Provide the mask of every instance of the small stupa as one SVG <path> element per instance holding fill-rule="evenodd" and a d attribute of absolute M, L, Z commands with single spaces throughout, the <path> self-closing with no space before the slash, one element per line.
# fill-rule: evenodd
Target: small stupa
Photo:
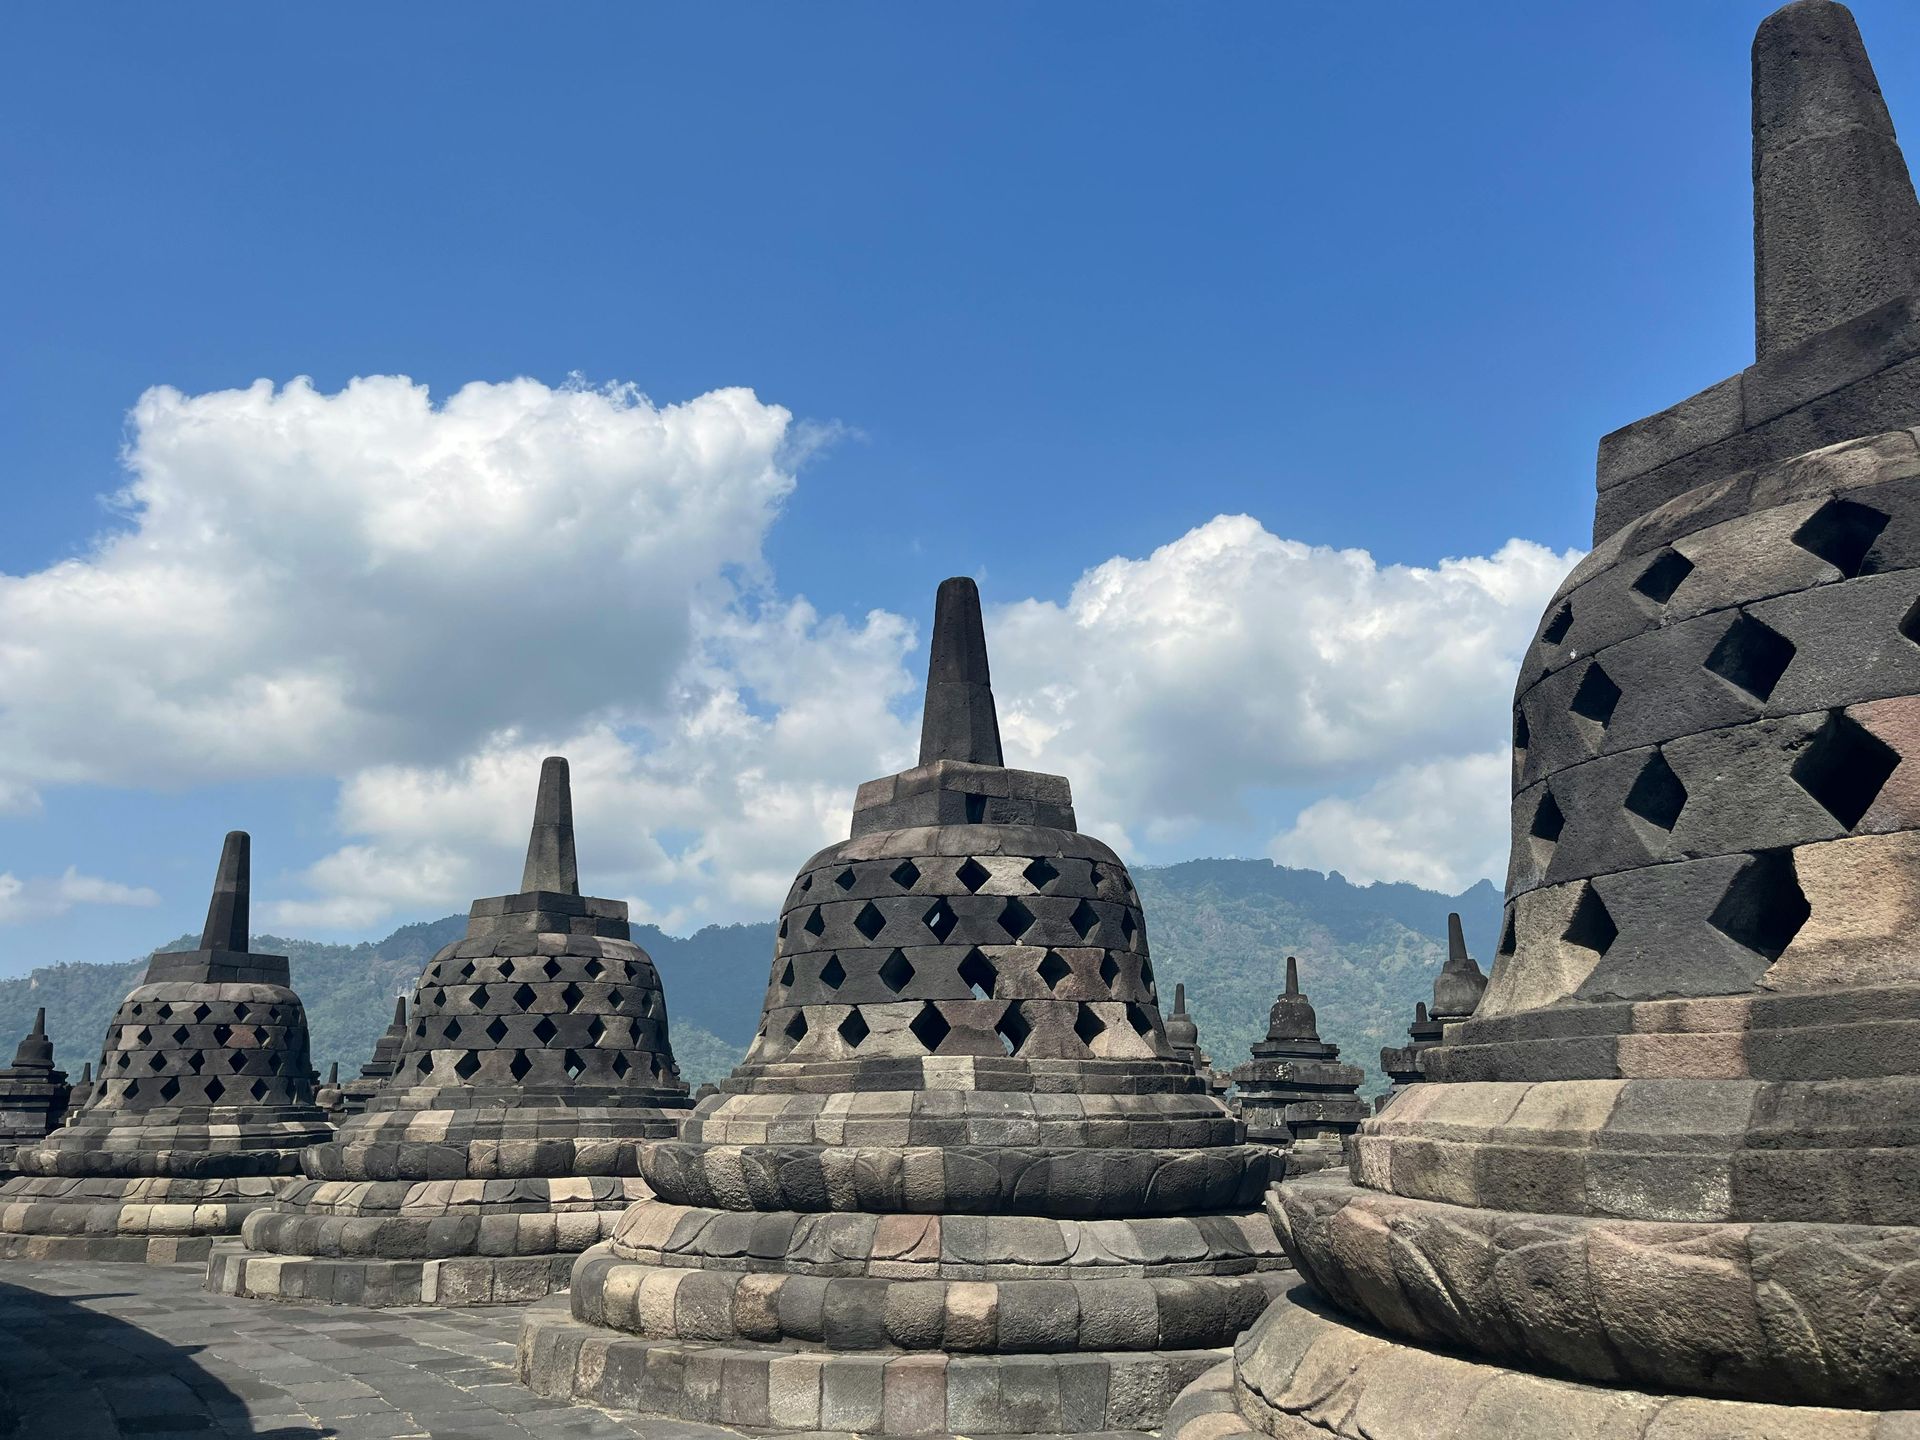
<path fill-rule="evenodd" d="M 73 1084 L 62 1119 L 61 1124 L 71 1124 L 84 1111 L 91 1100 L 94 1089 L 93 1065 L 91 1061 L 85 1061 L 79 1079 Z"/>
<path fill-rule="evenodd" d="M 1417 1002 L 1413 1023 L 1408 1027 L 1409 1044 L 1398 1047 L 1384 1047 L 1381 1051 L 1381 1069 L 1394 1083 L 1375 1108 L 1381 1108 L 1406 1088 L 1425 1079 L 1422 1056 L 1443 1041 L 1446 1025 L 1470 1018 L 1489 982 L 1475 960 L 1468 954 L 1461 919 L 1457 913 L 1448 914 L 1448 956 L 1432 987 L 1432 1003 Z"/>
<path fill-rule="evenodd" d="M 1250 1047 L 1252 1058 L 1232 1071 L 1249 1140 L 1285 1152 L 1287 1175 L 1306 1173 L 1342 1163 L 1342 1143 L 1368 1115 L 1368 1107 L 1355 1093 L 1365 1077 L 1362 1067 L 1338 1061 L 1339 1047 L 1319 1039 L 1316 1013 L 1300 987 L 1297 957 L 1286 957 L 1284 989 L 1271 1008 L 1267 1035 Z"/>
<path fill-rule="evenodd" d="M 359 1075 L 340 1086 L 341 1106 L 345 1114 L 357 1114 L 367 1108 L 368 1103 L 398 1070 L 408 1028 L 407 996 L 396 996 L 392 1021 L 377 1039 L 370 1058 L 362 1065 Z"/>
<path fill-rule="evenodd" d="M 46 1032 L 46 1010 L 39 1006 L 31 1031 L 21 1042 L 11 1066 L 0 1071 L 0 1180 L 14 1175 L 13 1154 L 20 1145 L 42 1139 L 63 1121 L 71 1092 L 65 1072 L 55 1068 L 53 1045 Z"/>
<path fill-rule="evenodd" d="M 339 1064 L 335 1061 L 330 1063 L 328 1074 L 315 1093 L 315 1102 L 336 1124 L 343 1111 L 343 1100 L 339 1078 Z"/>
<path fill-rule="evenodd" d="M 651 1194 L 640 1175 L 640 1147 L 675 1133 L 689 1102 L 673 1058 L 659 976 L 649 956 L 632 941 L 625 902 L 580 895 L 567 761 L 554 756 L 543 763 L 521 890 L 473 902 L 466 937 L 435 954 L 415 991 L 394 1072 L 342 1123 L 337 1140 L 303 1155 L 304 1178 L 288 1183 L 275 1206 L 251 1218 L 241 1243 L 216 1250 L 208 1270 L 208 1286 L 221 1293 L 375 1306 L 427 1303 L 458 1305 L 525 1301 L 566 1286 L 575 1254 L 609 1235 L 627 1205 Z"/>
<path fill-rule="evenodd" d="M 1067 780 L 1004 766 L 977 589 L 957 578 L 939 587 L 919 766 L 860 786 L 849 837 L 804 863 L 783 907 L 759 1032 L 746 1059 L 691 1118 L 681 1139 L 648 1148 L 645 1174 L 656 1192 L 575 1265 L 569 1308 L 536 1306 L 522 1332 L 521 1372 L 537 1393 L 727 1425 L 894 1434 L 1029 1434 L 1153 1428 L 1179 1385 L 1214 1362 L 1278 1289 L 1284 1263 L 1259 1202 L 1272 1161 L 1166 1041 L 1138 894 L 1117 854 L 1078 830 Z"/>
<path fill-rule="evenodd" d="M 332 1129 L 316 1104 L 305 1011 L 290 986 L 287 958 L 248 951 L 250 837 L 236 830 L 227 836 L 200 946 L 191 952 L 157 952 L 110 1022 L 94 1091 L 74 1120 L 15 1153 L 19 1175 L 0 1187 L 0 1255 L 166 1263 L 204 1258 L 216 1236 L 235 1234 L 248 1213 L 270 1201 L 282 1178 L 297 1172 L 299 1151 L 331 1137 Z"/>
<path fill-rule="evenodd" d="M 1229 1078 L 1215 1069 L 1211 1058 L 1201 1047 L 1197 1022 L 1186 1009 L 1184 983 L 1177 983 L 1173 1008 L 1165 1017 L 1165 1030 L 1168 1046 L 1176 1056 L 1188 1062 L 1207 1085 L 1209 1092 L 1219 1096 L 1225 1095 L 1231 1083 Z"/>

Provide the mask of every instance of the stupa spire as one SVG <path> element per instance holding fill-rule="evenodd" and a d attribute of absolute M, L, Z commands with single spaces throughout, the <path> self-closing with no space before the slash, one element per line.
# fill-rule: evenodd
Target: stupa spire
<path fill-rule="evenodd" d="M 1289 954 L 1286 958 L 1285 988 L 1284 993 L 1291 996 L 1296 996 L 1300 994 L 1297 958 Z"/>
<path fill-rule="evenodd" d="M 568 760 L 554 755 L 543 761 L 521 888 L 522 893 L 540 891 L 578 896 L 579 890 Z M 404 1023 L 404 1013 L 396 1013 L 396 1019 Z"/>
<path fill-rule="evenodd" d="M 250 867 L 250 838 L 247 832 L 235 830 L 226 835 L 199 949 L 206 951 L 246 953 L 249 943 Z"/>
<path fill-rule="evenodd" d="M 1752 51 L 1753 180 L 1757 359 L 1765 359 L 1817 333 L 1902 295 L 1920 292 L 1920 207 L 1871 63 L 1851 13 L 1833 0 L 1798 0 L 1768 17 L 1758 29 Z"/>
<path fill-rule="evenodd" d="M 919 763 L 923 766 L 944 760 L 999 766 L 1004 763 L 993 696 L 979 595 L 974 580 L 955 576 L 940 583 L 932 634 Z"/>

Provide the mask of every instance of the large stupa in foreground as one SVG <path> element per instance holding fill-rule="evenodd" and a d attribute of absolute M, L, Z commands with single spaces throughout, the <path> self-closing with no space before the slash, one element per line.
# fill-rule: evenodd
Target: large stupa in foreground
<path fill-rule="evenodd" d="M 316 1104 L 305 1011 L 289 985 L 288 959 L 249 951 L 250 839 L 245 832 L 227 834 L 199 949 L 154 954 L 141 983 L 123 999 L 108 1028 L 95 1084 L 77 1117 L 14 1154 L 19 1175 L 0 1187 L 0 1256 L 167 1262 L 204 1258 L 215 1237 L 238 1233 L 247 1214 L 270 1202 L 283 1178 L 298 1172 L 300 1150 L 331 1138 L 332 1128 Z"/>
<path fill-rule="evenodd" d="M 744 1063 L 696 1110 L 681 1139 L 648 1148 L 645 1173 L 655 1192 L 575 1266 L 569 1309 L 536 1307 L 522 1333 L 521 1372 L 540 1394 L 735 1426 L 888 1433 L 1025 1434 L 1155 1428 L 1177 1388 L 1215 1362 L 1279 1289 L 1284 1261 L 1260 1203 L 1270 1152 L 1243 1143 L 1240 1124 L 1166 1040 L 1139 900 L 1125 867 L 1110 848 L 1078 831 L 1067 780 L 1004 766 L 974 582 L 947 580 L 938 596 L 919 766 L 860 787 L 850 837 L 805 862 L 783 907 L 760 1031 Z"/>
<path fill-rule="evenodd" d="M 1601 442 L 1595 548 L 1559 588 L 1523 664 L 1514 705 L 1512 852 L 1503 935 L 1484 998 L 1421 1058 L 1424 1077 L 1360 1128 L 1352 1170 L 1280 1185 L 1272 1206 L 1303 1279 L 1175 1409 L 1168 1435 L 1213 1440 L 1242 1431 L 1301 1440 L 1473 1440 L 1493 1436 L 1894 1440 L 1920 1433 L 1920 769 L 1920 511 L 1920 209 L 1852 16 L 1828 0 L 1801 0 L 1764 21 L 1752 51 L 1758 360 L 1741 374 Z"/>

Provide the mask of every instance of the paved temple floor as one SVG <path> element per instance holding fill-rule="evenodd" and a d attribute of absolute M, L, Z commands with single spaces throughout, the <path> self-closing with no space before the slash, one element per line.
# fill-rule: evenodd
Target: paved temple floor
<path fill-rule="evenodd" d="M 733 1431 L 650 1418 L 618 1418 L 597 1410 L 540 1400 L 515 1383 L 512 1371 L 520 1308 L 380 1310 L 260 1302 L 210 1295 L 201 1288 L 202 1266 L 0 1262 L 0 1374 L 18 1417 L 6 1440 L 228 1440 L 629 1440 L 728 1440 Z"/>

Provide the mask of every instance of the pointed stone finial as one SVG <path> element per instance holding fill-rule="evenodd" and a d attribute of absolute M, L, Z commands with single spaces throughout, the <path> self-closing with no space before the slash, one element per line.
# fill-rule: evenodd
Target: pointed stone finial
<path fill-rule="evenodd" d="M 1753 166 L 1757 359 L 1762 359 L 1899 296 L 1920 293 L 1920 207 L 1882 95 L 1852 14 L 1833 0 L 1796 0 L 1761 22 L 1752 50 Z"/>
<path fill-rule="evenodd" d="M 1456 965 L 1469 959 L 1460 915 L 1456 912 L 1450 912 L 1447 918 L 1448 926 L 1448 965 Z"/>
<path fill-rule="evenodd" d="M 972 578 L 956 577 L 942 581 L 938 591 L 932 637 L 919 763 L 924 767 L 942 759 L 997 766 L 1004 763 L 991 684 L 978 589 Z"/>
<path fill-rule="evenodd" d="M 1299 987 L 1298 965 L 1296 957 L 1290 955 L 1286 958 L 1285 995 L 1296 996 L 1301 993 Z"/>
<path fill-rule="evenodd" d="M 577 896 L 579 892 L 568 761 L 555 755 L 543 760 L 536 802 L 536 808 L 521 885 L 521 892 L 544 891 Z M 397 1013 L 396 1019 L 404 1024 L 404 1013 Z"/>
<path fill-rule="evenodd" d="M 247 952 L 249 939 L 250 859 L 250 837 L 246 831 L 235 831 L 227 833 L 199 949 L 204 951 Z"/>
<path fill-rule="evenodd" d="M 37 1008 L 34 1022 L 29 1035 L 36 1037 L 45 1037 L 45 1025 L 46 1011 L 44 1006 Z"/>
<path fill-rule="evenodd" d="M 339 1083 L 339 1066 L 337 1060 L 331 1063 L 325 1082 L 326 1086 L 337 1087 Z"/>
<path fill-rule="evenodd" d="M 1184 983 L 1177 983 L 1173 1010 L 1177 1013 L 1182 1013 L 1186 1010 Z"/>
<path fill-rule="evenodd" d="M 86 1085 L 90 1085 L 93 1079 L 92 1064 L 90 1061 L 83 1063 L 83 1070 L 80 1079 L 81 1084 Z"/>
<path fill-rule="evenodd" d="M 396 998 L 394 1013 L 392 1023 L 392 1028 L 404 1030 L 407 1022 L 407 997 L 403 994 Z"/>
<path fill-rule="evenodd" d="M 45 1007 L 38 1007 L 31 1031 L 19 1044 L 13 1063 L 13 1069 L 51 1069 L 53 1048 L 45 1029 Z"/>
<path fill-rule="evenodd" d="M 1426 1002 L 1416 1002 L 1416 1024 L 1426 1024 L 1430 1020 Z"/>

